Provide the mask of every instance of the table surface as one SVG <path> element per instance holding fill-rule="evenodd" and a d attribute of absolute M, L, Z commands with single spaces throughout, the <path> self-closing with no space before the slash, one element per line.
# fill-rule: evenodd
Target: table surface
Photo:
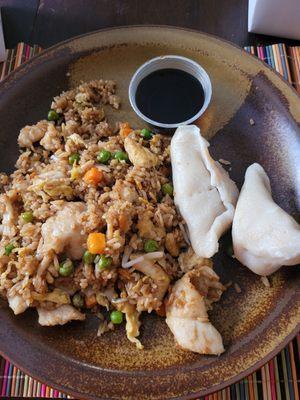
<path fill-rule="evenodd" d="M 171 25 L 191 28 L 219 36 L 240 46 L 266 44 L 282 41 L 294 45 L 299 45 L 299 41 L 295 41 L 247 33 L 247 24 L 248 0 L 150 0 L 146 1 L 140 0 L 0 0 L 6 45 L 7 48 L 11 48 L 21 41 L 31 44 L 38 44 L 45 48 L 68 38 L 94 30 L 115 26 L 138 24 L 150 24 Z"/>

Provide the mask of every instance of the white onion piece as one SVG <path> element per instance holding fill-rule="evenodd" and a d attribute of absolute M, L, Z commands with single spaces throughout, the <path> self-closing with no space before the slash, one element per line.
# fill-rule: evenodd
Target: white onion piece
<path fill-rule="evenodd" d="M 132 253 L 133 249 L 128 246 L 126 246 L 124 250 L 123 256 L 122 257 L 121 266 L 124 267 L 124 265 L 128 263 L 130 256 Z"/>
<path fill-rule="evenodd" d="M 140 256 L 128 262 L 123 265 L 121 266 L 126 269 L 129 268 L 138 263 L 144 261 L 144 255 L 142 256 Z"/>
<path fill-rule="evenodd" d="M 164 252 L 162 251 L 156 251 L 158 252 L 154 252 L 148 253 L 144 255 L 145 259 L 159 259 L 163 257 L 164 256 Z"/>
<path fill-rule="evenodd" d="M 156 252 L 148 253 L 140 256 L 122 265 L 123 268 L 127 269 L 135 265 L 135 264 L 143 262 L 145 260 L 150 260 L 159 259 L 163 257 L 165 252 L 159 251 Z"/>
<path fill-rule="evenodd" d="M 116 299 L 112 299 L 111 302 L 115 304 L 123 303 L 128 301 L 128 298 L 118 298 Z"/>

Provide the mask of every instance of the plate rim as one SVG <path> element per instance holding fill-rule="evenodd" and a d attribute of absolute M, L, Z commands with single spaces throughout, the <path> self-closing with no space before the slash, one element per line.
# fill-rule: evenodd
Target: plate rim
<path fill-rule="evenodd" d="M 256 371 L 266 364 L 283 350 L 286 345 L 294 339 L 299 332 L 299 323 L 294 330 L 273 350 L 269 354 L 249 368 L 234 377 L 230 378 L 219 384 L 203 390 L 187 395 L 165 398 L 165 400 L 195 400 L 201 397 L 218 392 L 242 380 Z M 82 397 L 83 394 L 68 388 L 66 386 L 55 383 L 50 380 L 44 384 L 50 387 L 78 399 L 95 400 L 108 400 L 108 397 L 101 397 L 94 395 L 84 394 L 84 397 Z M 14 362 L 12 358 L 7 358 L 4 353 L 0 348 L 0 355 L 22 371 L 27 375 L 40 382 L 44 383 L 37 375 L 32 373 L 26 368 L 21 367 L 18 362 Z"/>
<path fill-rule="evenodd" d="M 132 25 L 128 25 L 109 27 L 95 30 L 78 35 L 72 37 L 55 44 L 43 50 L 26 62 L 22 64 L 3 79 L 0 83 L 0 91 L 5 88 L 6 83 L 15 78 L 18 73 L 25 74 L 28 67 L 57 49 L 70 43 L 82 38 L 111 31 L 124 30 L 129 30 L 133 28 L 149 29 L 167 29 L 193 33 L 197 35 L 207 37 L 223 43 L 227 46 L 232 47 L 242 52 L 244 56 L 251 58 L 253 62 L 259 63 L 264 69 L 268 69 L 271 73 L 278 77 L 293 93 L 300 101 L 300 95 L 292 85 L 279 74 L 276 70 L 272 68 L 262 60 L 247 52 L 241 47 L 236 44 L 218 36 L 195 29 L 169 25 L 151 24 L 136 24 Z M 300 330 L 300 322 L 295 327 L 282 341 L 282 342 L 278 345 L 264 357 L 242 372 L 218 384 L 194 393 L 181 396 L 171 397 L 165 398 L 171 400 L 179 399 L 184 400 L 192 400 L 221 390 L 243 379 L 253 373 L 266 364 L 273 358 L 292 340 L 296 337 Z M 51 377 L 46 384 L 76 398 L 82 398 L 83 394 L 85 399 L 94 400 L 107 400 L 107 397 L 100 397 L 96 395 L 84 394 L 52 381 Z M 6 352 L 2 350 L 2 345 L 1 343 L 0 355 L 5 358 L 34 379 L 41 381 L 38 374 L 32 374 L 27 368 L 21 367 L 19 361 L 15 362 L 13 357 L 7 357 Z"/>
<path fill-rule="evenodd" d="M 129 25 L 125 25 L 115 26 L 97 29 L 81 34 L 73 36 L 46 48 L 42 48 L 42 51 L 23 63 L 3 78 L 0 83 L 0 91 L 3 85 L 13 76 L 18 72 L 21 72 L 25 67 L 59 47 L 75 40 L 99 33 L 110 31 L 137 28 L 163 28 L 170 29 L 202 35 L 222 42 L 243 52 L 243 54 L 252 59 L 252 61 L 257 62 L 274 74 L 286 85 L 287 85 L 300 100 L 300 94 L 289 81 L 283 78 L 283 76 L 268 64 L 256 56 L 246 51 L 246 50 L 235 43 L 216 35 L 192 28 L 162 24 L 133 24 Z"/>

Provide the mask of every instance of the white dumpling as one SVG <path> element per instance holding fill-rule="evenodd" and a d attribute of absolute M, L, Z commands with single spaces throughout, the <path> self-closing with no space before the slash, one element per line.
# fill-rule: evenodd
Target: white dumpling
<path fill-rule="evenodd" d="M 196 254 L 201 257 L 210 258 L 218 251 L 218 241 L 220 237 L 230 226 L 232 222 L 236 203 L 238 195 L 238 190 L 236 186 L 222 166 L 211 158 L 208 149 L 209 143 L 201 136 L 199 128 L 192 125 L 178 127 L 171 141 L 171 156 L 174 190 L 174 200 L 178 208 L 187 225 L 192 246 Z"/>
<path fill-rule="evenodd" d="M 236 208 L 232 229 L 232 237 L 235 257 L 244 265 L 257 274 L 264 276 L 271 274 L 284 265 L 294 265 L 300 263 L 300 225 L 288 214 L 276 204 L 272 198 L 269 178 L 262 167 L 256 163 L 247 168 L 245 179 Z"/>
<path fill-rule="evenodd" d="M 222 338 L 218 331 L 209 320 L 207 310 L 214 301 L 218 301 L 224 289 L 225 289 L 219 281 L 219 278 L 211 268 L 207 266 L 202 266 L 186 273 L 182 278 L 177 281 L 173 287 L 166 305 L 166 322 L 173 334 L 178 346 L 184 349 L 202 354 L 211 354 L 218 355 L 224 352 L 224 348 Z"/>

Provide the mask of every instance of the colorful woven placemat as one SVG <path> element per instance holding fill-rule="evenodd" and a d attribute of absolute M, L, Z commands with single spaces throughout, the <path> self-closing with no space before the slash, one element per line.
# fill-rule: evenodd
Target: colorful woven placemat
<path fill-rule="evenodd" d="M 294 86 L 296 90 L 300 93 L 300 46 L 286 46 L 285 43 L 278 43 L 270 45 L 250 46 L 246 46 L 244 49 L 249 53 L 256 56 L 265 62 L 274 69 L 281 75 L 290 83 Z"/>
<path fill-rule="evenodd" d="M 221 391 L 205 397 L 204 400 L 262 400 L 299 400 L 300 368 L 300 333 L 296 338 L 273 359 L 257 371 L 246 378 L 231 386 Z M 7 360 L 0 357 L 0 397 L 5 398 L 19 397 L 48 398 L 70 398 L 70 397 L 46 385 L 35 380 L 23 372 Z M 19 43 L 19 45 L 14 49 L 6 51 L 7 57 L 6 61 L 0 65 L 0 74 L 1 80 L 9 73 L 28 60 L 33 56 L 39 53 L 42 49 L 37 46 L 31 47 L 23 43 Z M 265 57 L 265 53 L 249 47 L 244 49 L 250 52 L 271 63 L 271 58 Z M 279 68 L 279 64 L 276 64 L 278 72 L 285 76 L 286 71 L 285 67 Z"/>

